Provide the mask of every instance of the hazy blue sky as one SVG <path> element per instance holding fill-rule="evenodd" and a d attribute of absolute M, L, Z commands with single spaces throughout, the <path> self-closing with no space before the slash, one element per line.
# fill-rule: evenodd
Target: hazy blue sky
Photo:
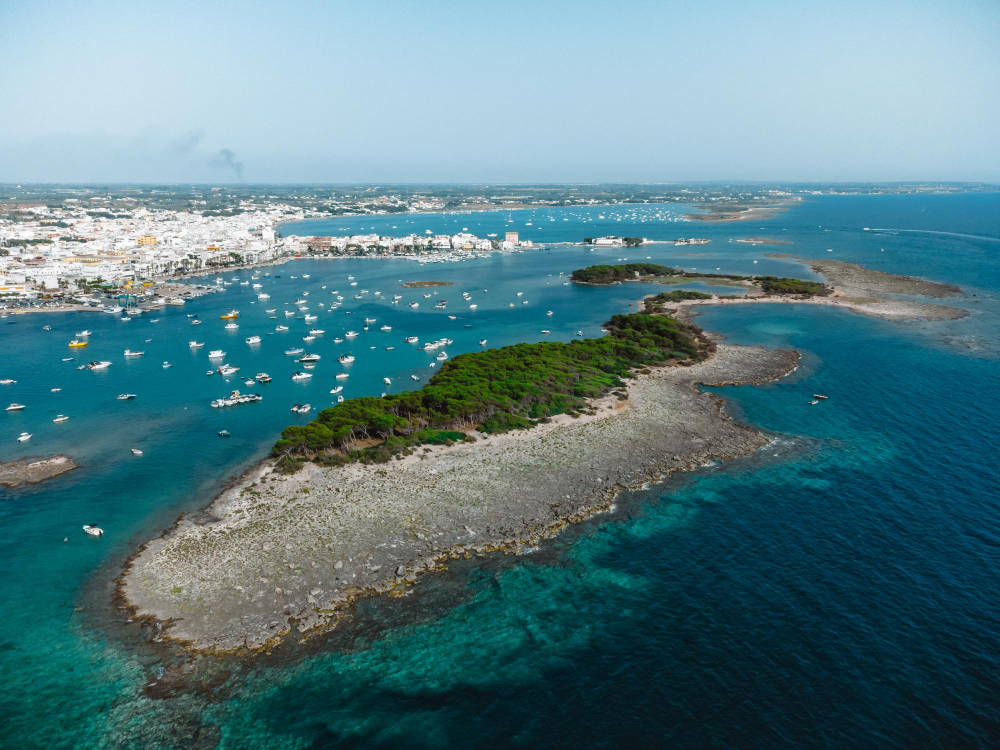
<path fill-rule="evenodd" d="M 863 180 L 1000 180 L 1000 0 L 765 2 L 504 2 L 497 0 L 446 2 L 82 2 L 0 0 L 0 181 L 223 181 L 237 178 L 219 151 L 229 148 L 248 182 L 449 181 L 669 181 L 707 179 Z"/>

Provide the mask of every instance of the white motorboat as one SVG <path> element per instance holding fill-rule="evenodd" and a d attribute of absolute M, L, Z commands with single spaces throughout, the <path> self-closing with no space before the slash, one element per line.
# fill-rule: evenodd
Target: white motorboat
<path fill-rule="evenodd" d="M 89 535 L 99 537 L 103 536 L 103 530 L 98 526 L 94 524 L 89 524 L 82 527 L 85 532 Z"/>
<path fill-rule="evenodd" d="M 3 378 L 5 379 L 0 379 L 0 385 L 4 385 L 15 384 L 17 381 L 13 379 L 9 378 Z"/>
<path fill-rule="evenodd" d="M 242 394 L 237 390 L 233 390 L 229 396 L 211 401 L 211 407 L 217 408 L 233 406 L 248 403 L 260 402 L 264 398 L 258 394 Z"/>
<path fill-rule="evenodd" d="M 130 349 L 126 349 L 124 352 L 124 357 L 138 357 L 144 355 L 144 351 L 134 351 Z"/>
<path fill-rule="evenodd" d="M 387 377 L 384 377 L 383 380 L 385 385 L 391 385 L 391 379 Z"/>
<path fill-rule="evenodd" d="M 290 356 L 297 355 L 305 353 L 303 348 L 291 348 L 286 350 L 285 350 L 284 354 Z"/>
<path fill-rule="evenodd" d="M 330 393 L 335 395 L 343 391 L 343 386 L 336 386 L 336 387 L 330 390 Z"/>
<path fill-rule="evenodd" d="M 140 456 L 143 455 L 143 451 L 139 449 L 135 448 L 132 448 L 131 451 L 132 455 Z"/>
<path fill-rule="evenodd" d="M 261 372 L 256 374 L 255 378 L 258 383 L 267 383 L 271 382 L 272 378 L 265 372 Z"/>
<path fill-rule="evenodd" d="M 61 414 L 60 413 L 57 417 L 53 419 L 53 423 L 58 423 L 66 421 L 70 418 L 69 417 Z"/>
<path fill-rule="evenodd" d="M 388 325 L 385 325 L 381 326 L 380 330 L 384 332 L 390 332 L 392 329 L 392 327 Z"/>
<path fill-rule="evenodd" d="M 238 329 L 239 325 L 235 323 L 229 323 L 224 326 L 225 329 L 230 330 L 234 330 Z"/>
<path fill-rule="evenodd" d="M 348 331 L 343 335 L 347 338 L 353 338 L 358 336 L 359 335 L 357 332 L 353 331 Z"/>
<path fill-rule="evenodd" d="M 123 393 L 116 396 L 117 400 L 130 400 L 136 398 L 136 394 Z"/>
<path fill-rule="evenodd" d="M 418 343 L 418 337 L 416 336 L 409 336 L 405 338 L 405 342 L 413 344 L 414 343 Z"/>
<path fill-rule="evenodd" d="M 162 364 L 162 368 L 165 369 L 169 368 L 173 365 L 167 361 L 164 361 Z"/>
<path fill-rule="evenodd" d="M 321 335 L 325 333 L 325 329 L 321 329 L 313 328 L 314 329 L 310 329 L 309 334 L 312 336 Z"/>
<path fill-rule="evenodd" d="M 216 349 L 218 350 L 213 350 L 209 352 L 208 356 L 210 359 L 221 358 L 225 357 L 225 351 Z"/>
<path fill-rule="evenodd" d="M 446 352 L 441 352 L 436 355 L 436 359 L 440 361 L 447 360 L 448 356 Z"/>
<path fill-rule="evenodd" d="M 204 343 L 193 340 L 192 340 L 190 341 L 189 342 L 189 347 L 194 349 L 195 348 L 200 348 L 204 346 Z"/>
<path fill-rule="evenodd" d="M 355 362 L 355 356 L 345 354 L 340 356 L 337 360 L 342 364 L 349 364 Z"/>
<path fill-rule="evenodd" d="M 17 439 L 18 442 L 25 442 L 31 439 L 32 434 L 27 432 L 22 432 Z"/>
<path fill-rule="evenodd" d="M 76 333 L 76 337 L 81 338 L 91 335 L 90 331 L 85 329 L 85 330 Z"/>
<path fill-rule="evenodd" d="M 310 373 L 300 372 L 296 372 L 291 375 L 291 380 L 305 380 L 310 379 L 314 376 Z"/>
<path fill-rule="evenodd" d="M 288 326 L 282 325 L 277 325 L 275 329 L 275 331 L 280 332 L 288 331 L 289 330 Z"/>
<path fill-rule="evenodd" d="M 487 342 L 487 339 L 482 339 L 478 341 L 480 346 L 485 346 Z"/>
<path fill-rule="evenodd" d="M 339 373 L 334 377 L 338 380 L 343 380 L 349 378 L 349 374 L 344 372 L 340 372 L 342 373 Z"/>
<path fill-rule="evenodd" d="M 256 335 L 248 337 L 245 340 L 248 345 L 259 344 L 261 341 L 261 337 Z"/>
<path fill-rule="evenodd" d="M 304 355 L 297 360 L 304 363 L 312 362 L 316 362 L 320 360 L 321 356 L 313 353 L 309 353 Z"/>

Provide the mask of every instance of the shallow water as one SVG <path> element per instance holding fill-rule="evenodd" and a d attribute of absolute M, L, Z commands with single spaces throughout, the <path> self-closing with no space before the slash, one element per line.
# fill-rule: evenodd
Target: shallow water
<path fill-rule="evenodd" d="M 1 375 L 19 380 L 0 395 L 29 408 L 3 417 L 0 457 L 67 452 L 83 468 L 45 484 L 0 495 L 5 616 L 0 625 L 0 736 L 16 747 L 313 747 L 576 746 L 601 740 L 609 746 L 984 747 L 1000 737 L 996 648 L 1000 486 L 995 471 L 1000 422 L 990 405 L 998 384 L 998 195 L 821 197 L 757 225 L 651 221 L 659 207 L 513 212 L 515 223 L 545 215 L 538 239 L 564 242 L 602 233 L 712 237 L 708 246 L 589 250 L 573 247 L 430 266 L 383 260 L 300 261 L 259 271 L 279 317 L 270 321 L 249 287 L 232 286 L 226 292 L 124 323 L 101 313 L 0 319 Z M 600 322 L 658 286 L 630 285 L 600 289 L 563 286 L 558 274 L 592 262 L 646 258 L 727 271 L 789 272 L 799 267 L 764 255 L 776 251 L 841 259 L 960 285 L 974 295 L 951 302 L 973 313 L 959 322 L 897 324 L 809 306 L 704 310 L 697 322 L 737 343 L 797 347 L 805 353 L 797 373 L 769 386 L 713 389 L 729 401 L 732 413 L 775 434 L 770 450 L 620 499 L 616 512 L 575 527 L 531 554 L 457 563 L 448 573 L 425 578 L 405 599 L 365 601 L 336 634 L 249 665 L 197 663 L 187 690 L 144 693 L 143 686 L 157 682 L 162 654 L 112 622 L 109 582 L 134 545 L 207 502 L 224 480 L 263 455 L 291 416 L 291 403 L 328 404 L 341 349 L 355 353 L 344 395 L 378 394 L 386 374 L 402 389 L 430 372 L 431 356 L 402 342 L 405 335 L 454 338 L 449 354 L 524 341 L 598 334 Z M 219 345 L 244 377 L 265 369 L 275 382 L 255 387 L 265 401 L 221 411 L 207 405 L 230 389 L 218 375 L 207 377 L 207 351 Z M 319 313 L 324 335 L 302 345 L 305 322 L 290 317 L 290 333 L 266 335 L 304 290 L 313 313 L 334 288 L 345 297 L 343 311 Z M 459 217 L 416 217 L 417 230 L 507 231 L 506 212 Z M 324 356 L 308 386 L 288 379 L 297 365 L 281 353 L 292 341 Z M 336 219 L 348 231 L 398 232 L 402 217 Z M 352 297 L 361 288 L 405 296 L 399 308 Z M 64 358 L 113 360 L 107 373 L 77 372 Z M 454 280 L 453 287 L 404 291 L 398 279 Z M 366 314 L 378 322 L 351 343 L 332 344 L 337 331 L 360 328 Z M 84 326 L 95 333 L 85 354 L 66 349 L 66 342 Z M 241 309 L 240 330 L 227 335 L 217 316 L 231 306 Z M 749 235 L 793 241 L 789 247 L 728 242 Z M 78 529 L 92 520 L 108 532 L 96 541 Z M 125 346 L 148 352 L 136 362 L 122 359 Z M 35 434 L 26 446 L 12 440 L 24 428 Z M 471 291 L 479 309 L 469 311 L 460 291 Z M 265 339 L 255 350 L 243 343 L 253 333 Z M 813 392 L 830 394 L 830 400 L 810 407 Z M 139 394 L 134 402 L 115 401 L 122 390 Z M 190 328 L 187 313 L 197 313 L 206 323 Z M 188 338 L 206 342 L 203 350 L 189 351 Z M 447 311 L 428 309 L 443 296 Z"/>

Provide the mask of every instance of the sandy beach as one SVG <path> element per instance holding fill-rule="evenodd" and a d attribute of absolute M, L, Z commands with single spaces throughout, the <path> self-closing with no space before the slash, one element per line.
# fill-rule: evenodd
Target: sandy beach
<path fill-rule="evenodd" d="M 627 388 L 593 403 L 590 413 L 573 418 L 564 415 L 533 429 L 432 449 L 386 464 L 323 468 L 311 463 L 293 476 L 276 474 L 269 460 L 253 468 L 197 517 L 182 518 L 164 535 L 147 543 L 129 562 L 119 582 L 120 600 L 132 617 L 148 617 L 163 626 L 161 635 L 200 650 L 227 651 L 265 647 L 288 632 L 305 633 L 332 626 L 356 597 L 404 589 L 450 556 L 530 545 L 570 523 L 610 506 L 619 491 L 713 460 L 748 454 L 768 443 L 764 434 L 731 421 L 715 396 L 697 391 L 695 384 L 759 384 L 779 378 L 794 369 L 798 354 L 792 351 L 722 345 L 710 359 L 690 367 L 658 368 L 629 382 Z"/>

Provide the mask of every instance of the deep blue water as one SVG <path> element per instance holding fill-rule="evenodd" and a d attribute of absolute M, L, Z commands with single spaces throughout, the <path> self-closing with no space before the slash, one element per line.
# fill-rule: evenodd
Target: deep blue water
<path fill-rule="evenodd" d="M 585 235 L 711 236 L 710 246 L 588 252 L 574 247 L 424 267 L 396 260 L 298 261 L 264 271 L 283 278 L 261 277 L 281 320 L 270 320 L 251 291 L 234 283 L 226 292 L 127 323 L 101 314 L 0 319 L 0 377 L 16 378 L 1 396 L 28 405 L 24 413 L 1 415 L 0 457 L 68 452 L 83 467 L 49 483 L 0 495 L 4 610 L 0 624 L 0 744 L 12 747 L 224 747 L 224 748 L 607 746 L 607 747 L 989 747 L 1000 741 L 1000 482 L 996 473 L 1000 420 L 993 405 L 999 387 L 1000 195 L 819 197 L 758 225 L 662 222 L 676 208 L 604 209 L 511 213 L 516 224 L 551 213 L 540 240 L 573 242 Z M 617 512 L 566 531 L 534 553 L 455 565 L 450 572 L 425 579 L 404 599 L 367 601 L 331 636 L 250 664 L 196 662 L 189 684 L 165 697 L 142 688 L 156 683 L 164 652 L 144 646 L 109 606 L 111 580 L 136 543 L 158 533 L 181 512 L 201 508 L 222 482 L 266 453 L 296 402 L 331 400 L 336 354 L 349 348 L 357 356 L 344 395 L 374 394 L 425 375 L 431 358 L 401 342 L 411 332 L 423 339 L 450 336 L 449 354 L 544 337 L 591 335 L 612 314 L 655 287 L 582 288 L 563 286 L 558 274 L 596 260 L 646 256 L 686 266 L 755 272 L 803 272 L 790 261 L 765 258 L 773 250 L 853 261 L 957 284 L 969 293 L 952 303 L 970 309 L 970 317 L 953 322 L 897 324 L 809 306 L 706 310 L 697 321 L 733 342 L 796 347 L 805 354 L 795 375 L 769 386 L 716 389 L 732 413 L 776 436 L 770 450 L 622 498 Z M 308 385 L 291 382 L 294 363 L 281 353 L 307 325 L 290 317 L 291 332 L 265 335 L 284 320 L 284 305 L 307 291 L 316 325 L 328 331 L 306 348 L 324 356 Z M 242 377 L 265 369 L 275 382 L 257 387 L 265 401 L 224 412 L 208 408 L 229 387 L 216 374 L 209 379 L 207 349 L 222 347 Z M 506 231 L 508 213 L 418 218 L 417 232 L 456 222 L 474 232 Z M 402 219 L 340 219 L 326 230 L 387 232 Z M 352 296 L 360 288 L 405 295 L 400 308 Z M 379 322 L 352 343 L 333 344 L 333 335 L 361 325 L 366 314 Z M 113 360 L 106 374 L 76 370 L 60 358 Z M 401 290 L 399 279 L 455 280 L 436 290 Z M 241 309 L 240 330 L 227 334 L 217 316 L 231 305 Z M 761 234 L 795 243 L 771 248 L 728 241 Z M 83 326 L 94 332 L 85 355 L 65 346 Z M 334 288 L 347 299 L 338 313 L 318 307 Z M 101 541 L 84 536 L 80 524 L 98 520 L 108 533 Z M 122 349 L 141 348 L 145 358 L 126 363 Z M 13 442 L 23 428 L 35 434 L 26 446 Z M 254 332 L 265 340 L 252 350 L 242 340 Z M 206 324 L 190 328 L 186 314 L 197 313 Z M 448 298 L 445 312 L 429 309 L 437 298 Z M 196 353 L 186 346 L 190 337 L 206 342 Z M 127 390 L 139 395 L 130 403 L 113 396 Z M 814 391 L 831 399 L 809 406 Z M 460 302 L 469 290 L 479 309 Z"/>

